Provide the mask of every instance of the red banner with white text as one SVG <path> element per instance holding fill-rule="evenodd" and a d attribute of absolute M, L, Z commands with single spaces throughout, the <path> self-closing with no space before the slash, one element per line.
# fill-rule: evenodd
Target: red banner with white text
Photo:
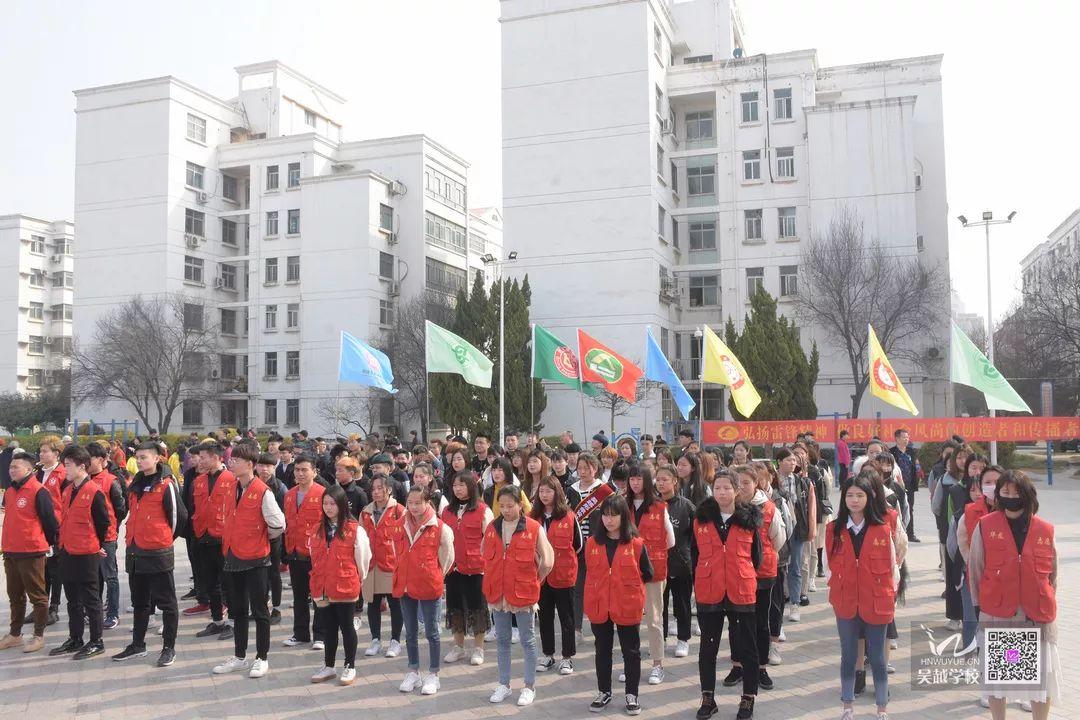
<path fill-rule="evenodd" d="M 813 432 L 817 443 L 833 443 L 841 430 L 847 429 L 850 442 L 865 442 L 874 436 L 890 440 L 897 429 L 907 429 L 912 443 L 939 442 L 957 434 L 969 441 L 1036 441 L 1080 438 L 1080 417 L 1046 417 L 1025 416 L 1021 417 L 924 418 L 840 419 L 728 422 L 703 422 L 703 440 L 705 444 L 730 444 L 741 439 L 754 444 L 780 444 L 793 442 L 800 433 Z"/>

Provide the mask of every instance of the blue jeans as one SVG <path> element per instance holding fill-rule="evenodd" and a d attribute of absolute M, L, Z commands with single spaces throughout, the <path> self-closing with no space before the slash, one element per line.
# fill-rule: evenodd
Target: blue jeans
<path fill-rule="evenodd" d="M 534 632 L 533 611 L 530 609 L 514 613 L 507 611 L 493 611 L 497 643 L 497 652 L 499 684 L 510 687 L 510 680 L 512 659 L 511 655 L 512 621 L 516 619 L 521 644 L 524 651 L 525 661 L 524 683 L 526 687 L 533 687 L 535 680 L 537 657 L 537 650 Z"/>
<path fill-rule="evenodd" d="M 858 651 L 858 642 L 861 632 L 865 635 L 866 651 L 870 660 L 874 682 L 875 700 L 878 707 L 886 707 L 888 700 L 888 678 L 885 659 L 885 649 L 887 624 L 874 625 L 866 623 L 857 615 L 851 619 L 835 618 L 841 645 L 841 700 L 845 703 L 853 703 L 854 696 L 855 669 Z"/>
<path fill-rule="evenodd" d="M 417 600 L 410 597 L 406 594 L 401 599 L 401 606 L 403 614 L 405 635 L 409 670 L 418 671 L 420 666 L 418 639 L 418 628 L 419 616 L 423 615 L 425 631 L 429 649 L 429 672 L 438 673 L 440 665 L 440 644 L 439 627 L 436 619 L 438 600 Z"/>
<path fill-rule="evenodd" d="M 789 541 L 790 545 L 790 560 L 787 571 L 787 596 L 791 604 L 797 607 L 802 593 L 802 556 L 804 547 L 808 541 L 793 538 Z"/>
<path fill-rule="evenodd" d="M 120 607 L 119 595 L 120 591 L 117 562 L 116 557 L 117 541 L 102 543 L 102 547 L 106 551 L 106 555 L 100 559 L 99 569 L 106 598 L 106 618 L 118 618 Z"/>

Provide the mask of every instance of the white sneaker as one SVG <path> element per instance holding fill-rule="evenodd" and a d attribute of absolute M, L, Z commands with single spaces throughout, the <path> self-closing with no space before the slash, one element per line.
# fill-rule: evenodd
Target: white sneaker
<path fill-rule="evenodd" d="M 268 672 L 269 668 L 268 661 L 256 658 L 247 677 L 255 679 L 264 677 Z"/>
<path fill-rule="evenodd" d="M 356 677 L 356 672 L 355 668 L 349 667 L 345 667 L 342 672 L 339 679 L 340 685 L 352 685 Z"/>
<path fill-rule="evenodd" d="M 980 707 L 988 709 L 990 706 L 989 697 L 986 695 L 981 695 L 978 703 Z"/>
<path fill-rule="evenodd" d="M 496 638 L 494 627 L 490 627 L 484 636 L 485 642 L 495 642 Z"/>
<path fill-rule="evenodd" d="M 377 639 L 373 639 L 364 653 L 366 657 L 372 657 L 378 655 L 382 651 L 382 647 L 381 640 L 376 638 Z"/>
<path fill-rule="evenodd" d="M 288 647 L 295 647 L 304 644 L 304 642 L 297 639 L 293 636 L 291 636 L 283 642 L 283 646 Z"/>
<path fill-rule="evenodd" d="M 506 700 L 512 693 L 511 688 L 505 685 L 498 684 L 488 700 L 492 703 L 500 703 Z"/>
<path fill-rule="evenodd" d="M 385 653 L 385 657 L 390 658 L 395 658 L 399 656 L 401 652 L 401 647 L 400 643 L 396 640 L 391 640 Z"/>
<path fill-rule="evenodd" d="M 786 634 L 783 628 L 782 628 L 778 636 L 778 641 L 781 642 L 786 642 Z"/>
<path fill-rule="evenodd" d="M 324 642 L 320 640 L 317 640 L 312 643 L 311 649 L 314 651 L 322 651 L 325 647 Z"/>
<path fill-rule="evenodd" d="M 222 663 L 212 668 L 212 674 L 225 674 L 246 669 L 250 666 L 245 658 L 238 658 L 234 656 Z"/>
<path fill-rule="evenodd" d="M 841 717 L 841 720 L 854 720 L 854 711 L 852 707 L 848 707 L 843 709 Z"/>
<path fill-rule="evenodd" d="M 334 668 L 325 666 L 320 670 L 312 675 L 310 679 L 311 683 L 321 683 L 336 678 L 337 674 Z"/>
<path fill-rule="evenodd" d="M 362 623 L 360 616 L 354 616 L 353 621 L 353 626 L 355 632 L 359 633 Z"/>
<path fill-rule="evenodd" d="M 461 661 L 465 656 L 465 651 L 463 647 L 454 644 L 444 657 L 444 662 L 451 663 Z"/>
<path fill-rule="evenodd" d="M 895 639 L 893 639 L 889 641 L 889 648 L 893 650 L 897 649 L 898 647 L 898 641 Z"/>
<path fill-rule="evenodd" d="M 1032 711 L 1032 703 L 1027 700 L 1021 700 L 1019 703 L 1020 708 L 1026 712 L 1031 713 Z"/>
<path fill-rule="evenodd" d="M 518 698 L 517 705 L 524 707 L 532 704 L 535 698 L 535 690 L 528 688 L 523 688 Z"/>
<path fill-rule="evenodd" d="M 817 592 L 817 589 L 816 582 L 812 580 L 809 584 L 808 587 L 808 591 L 811 592 Z"/>
<path fill-rule="evenodd" d="M 421 695 L 433 695 L 437 693 L 441 686 L 438 675 L 433 673 L 429 673 L 424 680 L 421 689 Z"/>
<path fill-rule="evenodd" d="M 573 674 L 574 668 L 572 659 L 568 658 L 564 658 L 559 662 L 558 669 L 559 675 L 568 675 Z"/>
<path fill-rule="evenodd" d="M 653 666 L 648 678 L 648 684 L 653 685 L 661 684 L 665 678 L 665 672 L 662 666 Z"/>
<path fill-rule="evenodd" d="M 788 618 L 789 622 L 797 623 L 801 621 L 801 612 L 798 607 L 794 607 L 791 612 Z"/>
<path fill-rule="evenodd" d="M 516 627 L 512 628 L 511 644 L 518 644 L 520 641 L 520 633 L 519 628 Z"/>
<path fill-rule="evenodd" d="M 953 632 L 960 632 L 962 629 L 962 622 L 959 620 L 949 620 L 945 626 L 946 630 Z"/>
<path fill-rule="evenodd" d="M 674 652 L 674 657 L 679 658 L 687 657 L 689 653 L 689 641 L 678 640 Z"/>
<path fill-rule="evenodd" d="M 484 663 L 485 656 L 483 647 L 473 648 L 470 658 L 470 666 L 478 666 Z"/>
<path fill-rule="evenodd" d="M 782 665 L 783 661 L 778 649 L 774 644 L 770 648 L 768 658 L 768 665 L 773 666 L 777 666 Z"/>
<path fill-rule="evenodd" d="M 418 673 L 415 671 L 410 670 L 406 675 L 399 687 L 400 692 L 409 693 L 414 691 L 422 685 L 421 679 Z"/>
<path fill-rule="evenodd" d="M 701 635 L 701 631 L 700 627 L 696 621 L 692 626 L 692 635 L 700 637 Z"/>
<path fill-rule="evenodd" d="M 547 672 L 555 667 L 555 659 L 551 656 L 540 656 L 535 667 L 536 672 Z"/>
<path fill-rule="evenodd" d="M 625 671 L 621 672 L 620 673 L 618 682 L 623 683 L 626 681 L 626 675 Z"/>

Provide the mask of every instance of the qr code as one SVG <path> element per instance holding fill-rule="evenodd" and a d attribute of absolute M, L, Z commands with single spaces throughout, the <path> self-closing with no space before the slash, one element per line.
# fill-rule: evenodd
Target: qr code
<path fill-rule="evenodd" d="M 1037 686 L 1041 684 L 1041 629 L 996 629 L 986 628 L 984 638 L 985 680 L 988 684 L 1023 685 Z"/>

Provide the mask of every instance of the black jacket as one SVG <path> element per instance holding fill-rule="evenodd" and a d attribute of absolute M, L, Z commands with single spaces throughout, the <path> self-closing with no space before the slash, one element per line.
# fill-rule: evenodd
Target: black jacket
<path fill-rule="evenodd" d="M 368 504 L 369 500 L 367 494 L 357 482 L 354 481 L 346 485 L 341 486 L 345 492 L 353 519 L 358 520 L 362 509 Z"/>
<path fill-rule="evenodd" d="M 676 493 L 667 503 L 667 508 L 674 532 L 675 538 L 675 545 L 668 552 L 668 576 L 672 578 L 681 577 L 688 577 L 691 573 L 691 548 L 693 532 L 692 522 L 694 518 L 696 508 L 688 499 Z"/>
<path fill-rule="evenodd" d="M 46 488 L 40 487 L 35 496 L 35 509 L 46 540 L 51 546 L 55 546 L 58 539 L 59 525 L 57 521 L 52 496 Z M 13 559 L 44 556 L 45 552 L 23 553 L 6 552 L 4 555 Z M 14 500 L 14 493 L 3 493 L 3 499 L 0 503 L 5 506 L 7 502 Z M 11 488 L 17 489 L 23 486 L 27 480 L 20 482 L 12 481 Z"/>
<path fill-rule="evenodd" d="M 139 548 L 136 544 L 132 543 L 127 546 L 125 557 L 125 568 L 128 574 L 152 574 L 162 572 L 172 572 L 174 567 L 173 546 L 158 550 L 148 550 Z M 187 508 L 180 498 L 174 481 L 163 497 L 162 503 L 166 518 L 170 520 L 174 539 L 182 535 L 188 521 Z M 129 505 L 132 494 L 140 499 L 145 492 L 166 478 L 172 478 L 172 472 L 168 464 L 159 462 L 155 473 L 148 476 L 141 472 L 136 473 L 128 490 Z"/>

